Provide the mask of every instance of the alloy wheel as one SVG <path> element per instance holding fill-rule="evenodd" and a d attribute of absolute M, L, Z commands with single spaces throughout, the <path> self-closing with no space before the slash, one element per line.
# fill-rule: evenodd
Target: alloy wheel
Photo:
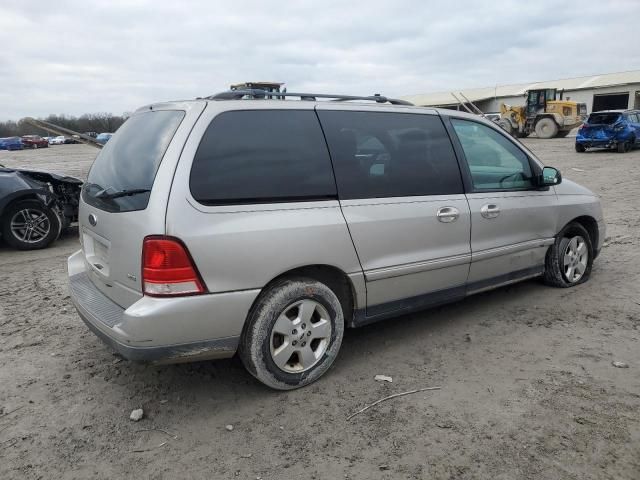
<path fill-rule="evenodd" d="M 589 257 L 588 248 L 584 238 L 578 235 L 571 238 L 566 245 L 564 252 L 563 267 L 564 265 L 563 271 L 565 278 L 571 283 L 576 283 L 582 278 L 587 268 Z"/>
<path fill-rule="evenodd" d="M 280 315 L 272 328 L 270 340 L 270 348 L 271 358 L 278 368 L 288 373 L 300 373 L 308 370 L 320 361 L 330 345 L 332 331 L 331 318 L 326 308 L 317 301 L 310 299 L 304 299 L 288 306 Z"/>
<path fill-rule="evenodd" d="M 19 241 L 31 244 L 39 242 L 49 235 L 51 228 L 51 222 L 45 213 L 40 210 L 30 208 L 26 208 L 15 213 L 10 222 L 10 228 L 12 233 Z"/>

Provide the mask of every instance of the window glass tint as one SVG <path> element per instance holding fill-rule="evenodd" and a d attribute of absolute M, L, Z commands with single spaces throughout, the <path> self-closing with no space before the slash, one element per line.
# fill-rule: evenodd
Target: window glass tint
<path fill-rule="evenodd" d="M 471 174 L 473 183 L 475 189 L 518 189 L 529 188 L 533 186 L 533 176 L 528 157 L 507 138 L 503 134 L 488 126 L 475 122 L 457 119 L 451 119 L 452 123 L 463 148 Z"/>
<path fill-rule="evenodd" d="M 112 212 L 139 210 L 146 208 L 149 197 L 149 191 L 123 195 L 124 191 L 139 190 L 151 190 L 157 169 L 172 138 L 185 115 L 185 111 L 169 110 L 159 110 L 135 114 L 124 123 L 102 149 L 94 162 L 83 189 L 83 199 L 88 203 L 99 208 Z"/>
<path fill-rule="evenodd" d="M 195 199 L 204 204 L 211 205 L 324 199 L 336 197 L 336 191 L 329 156 L 319 123 L 313 111 L 278 110 L 234 111 L 223 113 L 214 119 L 205 133 L 194 158 L 190 178 L 191 192 Z"/>
<path fill-rule="evenodd" d="M 459 169 L 450 140 L 439 117 L 427 115 L 372 112 L 318 111 L 332 156 L 340 198 L 347 199 L 452 194 L 463 192 Z"/>
<path fill-rule="evenodd" d="M 588 119 L 588 123 L 592 125 L 607 124 L 612 124 L 619 120 L 621 115 L 620 113 L 592 113 Z"/>
<path fill-rule="evenodd" d="M 630 113 L 629 118 L 632 123 L 640 123 L 640 115 L 638 114 L 631 114 Z"/>

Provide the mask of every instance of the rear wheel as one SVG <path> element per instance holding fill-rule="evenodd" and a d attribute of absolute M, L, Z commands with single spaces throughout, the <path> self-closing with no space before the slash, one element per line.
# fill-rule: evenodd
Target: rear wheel
<path fill-rule="evenodd" d="M 2 219 L 2 231 L 3 237 L 7 244 L 19 250 L 33 250 L 47 247 L 59 236 L 61 229 L 61 221 L 55 212 L 38 200 L 24 200 L 11 205 L 5 212 Z"/>
<path fill-rule="evenodd" d="M 573 222 L 565 226 L 557 236 L 554 244 L 550 247 L 546 257 L 544 279 L 545 283 L 552 286 L 563 288 L 571 287 L 587 281 L 591 273 L 593 258 L 593 248 L 589 234 L 581 224 Z"/>
<path fill-rule="evenodd" d="M 553 119 L 546 117 L 538 121 L 535 128 L 536 135 L 540 138 L 544 139 L 548 139 L 552 138 L 556 136 L 558 132 L 558 127 L 556 123 Z"/>
<path fill-rule="evenodd" d="M 576 142 L 575 147 L 576 152 L 580 153 L 584 153 L 586 150 L 586 149 L 583 144 L 577 143 Z"/>
<path fill-rule="evenodd" d="M 511 124 L 508 120 L 502 119 L 497 124 L 505 131 L 510 134 L 513 134 L 513 129 Z"/>
<path fill-rule="evenodd" d="M 630 143 L 625 141 L 617 144 L 617 152 L 620 153 L 625 153 L 629 151 L 630 149 Z"/>
<path fill-rule="evenodd" d="M 344 331 L 344 316 L 340 301 L 334 292 L 324 284 L 309 278 L 300 277 L 287 279 L 277 283 L 261 295 L 251 312 L 241 338 L 239 349 L 239 355 L 248 371 L 261 382 L 274 389 L 287 390 L 298 388 L 314 382 L 328 370 L 334 361 L 340 348 Z"/>

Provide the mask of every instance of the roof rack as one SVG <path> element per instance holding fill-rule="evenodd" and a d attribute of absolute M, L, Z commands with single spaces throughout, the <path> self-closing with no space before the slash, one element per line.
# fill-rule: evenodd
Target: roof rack
<path fill-rule="evenodd" d="M 370 96 L 337 95 L 329 94 L 307 93 L 281 92 L 271 92 L 260 89 L 244 89 L 242 90 L 231 90 L 219 93 L 206 97 L 209 100 L 239 100 L 246 96 L 256 99 L 263 99 L 267 97 L 273 98 L 284 99 L 284 97 L 298 97 L 302 100 L 307 100 L 314 101 L 319 98 L 331 99 L 334 101 L 341 101 L 360 100 L 373 101 L 377 103 L 389 103 L 395 105 L 402 105 L 413 106 L 413 103 L 403 100 L 390 98 L 377 94 Z"/>

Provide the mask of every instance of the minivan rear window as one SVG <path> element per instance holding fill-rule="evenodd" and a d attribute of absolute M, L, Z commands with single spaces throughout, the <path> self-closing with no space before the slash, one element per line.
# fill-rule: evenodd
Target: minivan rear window
<path fill-rule="evenodd" d="M 592 113 L 588 119 L 588 123 L 592 125 L 599 125 L 604 124 L 609 125 L 614 123 L 618 121 L 621 115 L 620 113 Z"/>
<path fill-rule="evenodd" d="M 146 209 L 157 170 L 168 146 L 185 115 L 183 110 L 158 110 L 135 114 L 125 122 L 105 145 L 95 160 L 83 189 L 83 200 L 90 205 L 111 212 L 122 212 Z"/>
<path fill-rule="evenodd" d="M 190 189 L 195 200 L 206 205 L 218 205 L 308 201 L 337 198 L 336 188 L 327 147 L 316 114 L 310 110 L 258 110 L 254 111 L 231 111 L 223 113 L 214 118 L 204 135 L 194 158 L 190 178 Z"/>

